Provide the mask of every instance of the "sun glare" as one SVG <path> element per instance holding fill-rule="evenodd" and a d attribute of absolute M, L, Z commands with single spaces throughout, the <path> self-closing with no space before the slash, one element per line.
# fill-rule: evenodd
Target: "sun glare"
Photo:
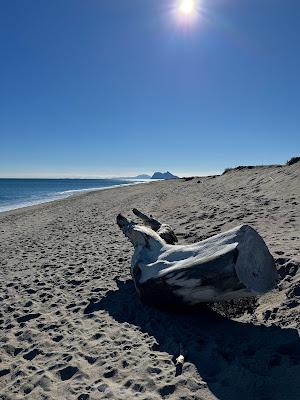
<path fill-rule="evenodd" d="M 197 18 L 201 15 L 202 9 L 202 0 L 176 0 L 174 3 L 174 8 L 173 10 L 176 17 L 177 21 L 180 25 L 187 26 L 195 25 L 193 24 L 199 19 Z"/>
<path fill-rule="evenodd" d="M 189 16 L 193 15 L 196 11 L 196 1 L 194 0 L 180 0 L 179 7 L 179 12 L 184 15 Z"/>

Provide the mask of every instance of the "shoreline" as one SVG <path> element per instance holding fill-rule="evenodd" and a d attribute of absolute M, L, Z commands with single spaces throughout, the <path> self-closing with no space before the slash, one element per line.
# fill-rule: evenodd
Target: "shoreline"
<path fill-rule="evenodd" d="M 42 199 L 34 201 L 26 201 L 17 205 L 0 207 L 0 217 L 4 213 L 10 212 L 16 210 L 25 209 L 43 204 L 52 203 L 54 202 L 68 199 L 72 197 L 76 197 L 82 195 L 92 192 L 102 191 L 107 189 L 107 190 L 129 186 L 132 186 L 144 183 L 150 183 L 156 181 L 133 181 L 135 182 L 113 185 L 105 187 L 93 188 L 89 188 L 69 190 L 64 191 L 53 194 L 54 197 L 47 199 Z"/>

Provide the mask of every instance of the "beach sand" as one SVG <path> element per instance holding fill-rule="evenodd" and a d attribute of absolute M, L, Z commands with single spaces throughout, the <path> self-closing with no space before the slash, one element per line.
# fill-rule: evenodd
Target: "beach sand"
<path fill-rule="evenodd" d="M 300 342 L 299 338 L 300 280 L 300 162 L 291 166 L 233 170 L 221 176 L 156 182 L 95 192 L 0 214 L 0 320 L 1 325 L 0 358 L 0 399 L 148 399 L 295 400 L 300 398 Z M 176 313 L 153 309 L 141 304 L 135 291 L 130 276 L 130 261 L 133 249 L 116 225 L 116 215 L 121 212 L 130 217 L 133 206 L 173 226 L 181 243 L 194 243 L 243 223 L 251 224 L 262 235 L 275 259 L 281 279 L 277 289 L 259 298 L 224 304 L 212 304 L 194 312 Z M 182 370 L 175 367 L 174 360 L 183 351 L 186 358 Z"/>

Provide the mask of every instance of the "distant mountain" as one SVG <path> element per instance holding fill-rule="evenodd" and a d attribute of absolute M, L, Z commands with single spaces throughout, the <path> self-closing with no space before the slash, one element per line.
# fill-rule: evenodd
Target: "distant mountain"
<path fill-rule="evenodd" d="M 118 177 L 113 178 L 115 179 L 119 179 L 123 180 L 132 179 L 151 179 L 151 176 L 146 174 L 141 174 L 136 176 Z"/>
<path fill-rule="evenodd" d="M 162 179 L 167 180 L 174 179 L 178 179 L 178 176 L 176 176 L 172 174 L 168 171 L 163 173 L 161 172 L 155 172 L 151 178 L 152 179 Z"/>
<path fill-rule="evenodd" d="M 118 177 L 112 178 L 115 179 L 125 180 L 130 179 L 138 179 L 142 180 L 153 179 L 158 179 L 167 180 L 171 179 L 175 179 L 179 178 L 168 171 L 163 173 L 161 172 L 156 172 L 151 176 L 147 174 L 141 174 L 136 176 Z"/>
<path fill-rule="evenodd" d="M 137 179 L 151 179 L 151 176 L 146 174 L 140 174 L 142 175 L 138 175 L 133 178 Z"/>

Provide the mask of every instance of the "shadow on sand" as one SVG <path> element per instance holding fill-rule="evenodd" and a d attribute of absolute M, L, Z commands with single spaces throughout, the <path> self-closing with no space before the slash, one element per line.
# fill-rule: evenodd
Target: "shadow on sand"
<path fill-rule="evenodd" d="M 85 311 L 86 314 L 99 310 L 106 310 L 117 322 L 127 322 L 136 326 L 156 339 L 157 345 L 151 350 L 167 352 L 175 359 L 179 354 L 180 343 L 186 352 L 186 361 L 195 365 L 200 375 L 206 382 L 211 392 L 220 400 L 283 400 L 295 400 L 300 398 L 300 345 L 298 333 L 295 329 L 284 329 L 274 326 L 258 326 L 251 323 L 243 323 L 231 320 L 207 308 L 177 313 L 170 311 L 163 311 L 146 306 L 140 302 L 132 282 L 118 282 L 118 290 L 108 292 L 100 302 L 89 304 Z"/>

